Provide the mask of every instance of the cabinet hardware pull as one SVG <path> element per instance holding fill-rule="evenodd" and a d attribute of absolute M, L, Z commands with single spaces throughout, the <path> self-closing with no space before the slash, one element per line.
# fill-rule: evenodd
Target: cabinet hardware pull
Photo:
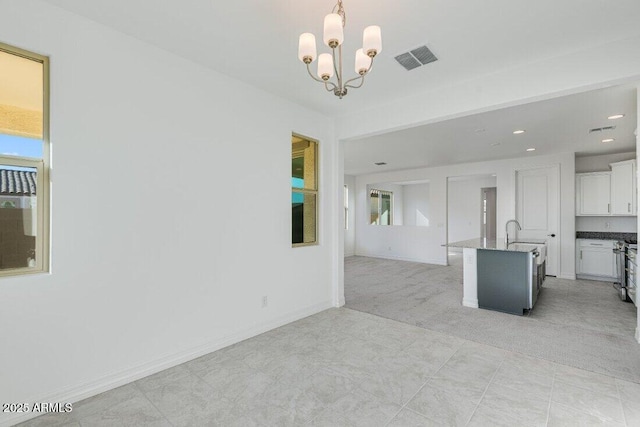
<path fill-rule="evenodd" d="M 580 258 L 582 261 L 582 249 L 580 252 Z"/>
<path fill-rule="evenodd" d="M 610 204 L 606 205 L 608 206 L 608 213 L 610 213 Z"/>
<path fill-rule="evenodd" d="M 631 203 L 628 203 L 628 212 L 631 212 Z"/>

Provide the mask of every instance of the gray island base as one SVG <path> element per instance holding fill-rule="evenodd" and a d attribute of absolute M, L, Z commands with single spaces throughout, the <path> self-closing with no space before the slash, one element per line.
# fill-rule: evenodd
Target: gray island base
<path fill-rule="evenodd" d="M 488 309 L 520 315 L 533 307 L 542 284 L 544 273 L 545 241 L 541 240 L 530 240 L 526 242 L 514 242 L 507 245 L 501 241 L 481 239 L 474 239 L 446 244 L 447 247 L 463 248 L 463 305 L 468 307 Z"/>

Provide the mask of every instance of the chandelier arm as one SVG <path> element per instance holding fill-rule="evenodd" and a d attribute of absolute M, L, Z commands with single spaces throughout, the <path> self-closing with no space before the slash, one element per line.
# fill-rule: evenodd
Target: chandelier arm
<path fill-rule="evenodd" d="M 309 64 L 306 64 L 307 70 L 310 77 L 317 81 L 321 83 L 327 83 L 321 79 L 320 79 L 313 75 L 313 73 L 311 72 Z"/>
<path fill-rule="evenodd" d="M 351 79 L 345 82 L 345 87 L 355 88 L 359 88 L 363 85 L 365 76 L 370 72 L 373 66 L 373 59 L 372 57 L 371 63 L 368 69 L 361 75 L 357 77 Z M 357 86 L 350 85 L 348 84 L 352 82 L 361 79 L 361 83 Z"/>
<path fill-rule="evenodd" d="M 334 91 L 337 87 L 334 83 L 330 81 L 325 81 L 324 84 L 326 91 L 330 92 Z M 328 86 L 331 85 L 332 87 Z"/>
<path fill-rule="evenodd" d="M 344 87 L 347 88 L 359 88 L 363 86 L 364 82 L 364 75 L 363 75 L 352 79 L 351 79 L 346 83 Z M 361 79 L 360 83 L 356 86 L 349 84 L 351 82 L 357 80 L 357 79 Z"/>

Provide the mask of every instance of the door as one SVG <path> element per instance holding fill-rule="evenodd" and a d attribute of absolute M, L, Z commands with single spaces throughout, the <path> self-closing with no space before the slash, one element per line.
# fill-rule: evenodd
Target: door
<path fill-rule="evenodd" d="M 481 188 L 481 213 L 480 211 L 481 218 L 480 223 L 481 231 L 480 229 L 481 238 L 491 240 L 496 240 L 496 187 Z"/>
<path fill-rule="evenodd" d="M 559 271 L 560 246 L 559 227 L 560 213 L 559 192 L 559 165 L 546 167 L 516 171 L 516 218 L 523 229 L 517 232 L 518 240 L 535 239 L 543 239 L 547 241 L 547 259 L 546 269 L 547 275 L 556 276 Z"/>

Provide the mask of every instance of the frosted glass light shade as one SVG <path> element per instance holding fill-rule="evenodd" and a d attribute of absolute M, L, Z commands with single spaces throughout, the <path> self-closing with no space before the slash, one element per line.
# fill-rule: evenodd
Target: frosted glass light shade
<path fill-rule="evenodd" d="M 363 33 L 363 50 L 367 55 L 372 56 L 376 55 L 382 51 L 381 30 L 379 26 L 370 26 L 366 27 Z"/>
<path fill-rule="evenodd" d="M 362 74 L 366 73 L 371 65 L 372 58 L 371 58 L 364 53 L 363 49 L 357 49 L 355 57 L 355 72 L 358 74 Z"/>
<path fill-rule="evenodd" d="M 324 23 L 324 35 L 323 39 L 325 44 L 330 47 L 335 47 L 342 44 L 344 40 L 343 25 L 342 18 L 340 15 L 332 13 L 325 16 Z M 332 46 L 335 42 L 337 45 Z"/>
<path fill-rule="evenodd" d="M 299 46 L 298 57 L 300 61 L 305 62 L 305 58 L 310 58 L 311 62 L 315 60 L 317 56 L 315 35 L 309 33 L 302 33 L 299 38 Z"/>
<path fill-rule="evenodd" d="M 318 77 L 325 81 L 333 77 L 334 73 L 333 59 L 331 54 L 323 53 L 318 58 L 318 68 L 317 73 Z"/>

